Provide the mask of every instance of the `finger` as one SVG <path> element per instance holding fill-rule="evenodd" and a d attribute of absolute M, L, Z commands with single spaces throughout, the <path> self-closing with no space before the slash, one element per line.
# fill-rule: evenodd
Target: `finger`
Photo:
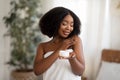
<path fill-rule="evenodd" d="M 60 57 L 59 55 L 59 59 L 62 59 L 61 55 Z"/>
<path fill-rule="evenodd" d="M 74 43 L 75 42 L 70 42 L 69 45 L 73 45 Z"/>
<path fill-rule="evenodd" d="M 64 59 L 64 57 L 63 56 L 59 56 L 59 59 Z"/>
<path fill-rule="evenodd" d="M 77 55 L 73 52 L 71 52 L 69 58 L 70 59 L 77 57 L 75 56 Z"/>

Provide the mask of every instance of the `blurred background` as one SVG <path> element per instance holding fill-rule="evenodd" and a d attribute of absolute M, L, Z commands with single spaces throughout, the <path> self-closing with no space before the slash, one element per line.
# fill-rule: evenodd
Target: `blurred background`
<path fill-rule="evenodd" d="M 84 51 L 85 62 L 86 66 L 85 71 L 83 75 L 89 80 L 96 80 L 96 79 L 99 69 L 101 57 L 101 51 L 104 49 L 111 49 L 120 50 L 120 9 L 120 0 L 40 0 L 39 4 L 40 4 L 38 8 L 37 7 L 38 13 L 39 14 L 43 14 L 52 8 L 58 6 L 62 6 L 70 9 L 77 14 L 80 19 L 82 24 L 82 28 L 80 36 L 82 39 Z M 7 32 L 8 29 L 5 24 L 3 18 L 5 16 L 7 16 L 12 7 L 11 8 L 10 2 L 13 0 L 0 0 L 0 68 L 1 66 L 0 73 L 0 79 L 3 80 L 10 80 L 10 76 L 11 68 L 10 66 L 5 64 L 8 60 L 9 61 L 11 54 L 10 55 L 11 50 L 11 46 L 10 44 L 11 40 L 10 37 L 6 37 L 2 36 Z M 49 39 L 49 38 L 44 35 L 42 35 L 39 33 L 37 33 L 41 35 L 38 37 L 42 38 L 42 41 L 45 41 Z M 40 18 L 40 17 L 36 18 L 38 19 L 37 22 Z M 35 50 L 37 46 L 34 46 Z M 34 51 L 34 55 L 36 54 Z M 19 0 L 15 0 L 17 1 Z"/>

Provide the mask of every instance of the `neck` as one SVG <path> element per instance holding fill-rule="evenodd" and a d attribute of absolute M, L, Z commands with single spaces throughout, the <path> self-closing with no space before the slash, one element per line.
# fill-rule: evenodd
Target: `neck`
<path fill-rule="evenodd" d="M 65 39 L 66 38 L 58 37 L 54 37 L 52 41 L 55 43 L 59 43 Z"/>

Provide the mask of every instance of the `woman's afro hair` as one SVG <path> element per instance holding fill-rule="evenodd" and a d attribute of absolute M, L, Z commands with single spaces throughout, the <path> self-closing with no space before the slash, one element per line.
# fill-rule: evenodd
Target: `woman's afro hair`
<path fill-rule="evenodd" d="M 74 26 L 74 28 L 70 35 L 68 36 L 70 37 L 74 35 L 76 35 L 80 34 L 80 29 L 81 23 L 79 19 L 76 14 L 75 14 L 70 10 L 66 8 L 62 7 L 56 7 L 50 10 L 42 16 L 42 17 L 39 22 L 39 26 L 41 31 L 43 34 L 48 36 L 49 37 L 54 37 L 57 33 L 61 23 L 65 16 L 67 16 L 69 14 L 73 17 L 74 23 L 73 28 Z"/>

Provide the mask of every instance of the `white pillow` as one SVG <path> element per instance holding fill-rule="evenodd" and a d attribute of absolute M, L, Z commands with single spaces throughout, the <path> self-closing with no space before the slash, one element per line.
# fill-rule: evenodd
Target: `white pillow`
<path fill-rule="evenodd" d="M 108 62 L 102 61 L 102 64 L 100 69 L 96 80 L 120 80 L 120 64 L 118 63 Z"/>

